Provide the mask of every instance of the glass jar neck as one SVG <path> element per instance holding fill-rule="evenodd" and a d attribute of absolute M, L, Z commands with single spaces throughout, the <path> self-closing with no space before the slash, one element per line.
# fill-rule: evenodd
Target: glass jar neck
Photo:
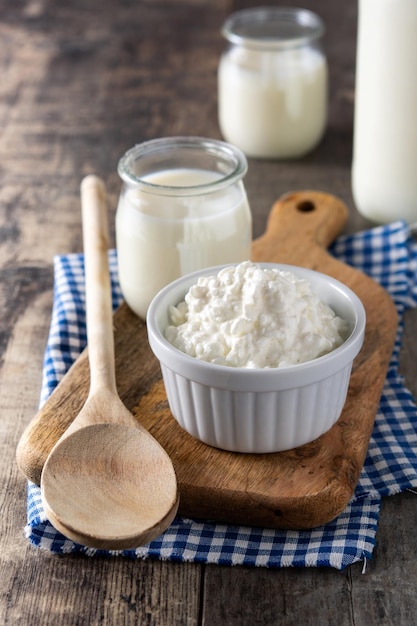
<path fill-rule="evenodd" d="M 247 171 L 247 160 L 243 153 L 235 147 L 225 142 L 198 137 L 170 137 L 172 138 L 156 139 L 136 145 L 121 158 L 118 165 L 118 172 L 122 180 L 129 186 L 148 193 L 169 196 L 193 196 L 216 192 L 241 180 Z"/>
<path fill-rule="evenodd" d="M 322 19 L 314 13 L 305 9 L 277 7 L 262 7 L 242 10 L 231 15 L 224 24 L 221 32 L 230 43 L 260 50 L 283 50 L 307 45 L 319 39 L 324 35 L 325 29 Z"/>

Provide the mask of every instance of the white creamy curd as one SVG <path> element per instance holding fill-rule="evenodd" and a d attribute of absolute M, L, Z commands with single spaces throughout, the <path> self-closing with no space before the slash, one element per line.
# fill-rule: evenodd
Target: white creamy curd
<path fill-rule="evenodd" d="M 348 332 L 348 324 L 340 318 L 312 292 L 308 281 L 299 278 L 291 272 L 272 268 L 263 268 L 247 260 L 239 265 L 224 268 L 216 275 L 200 277 L 197 283 L 190 288 L 183 301 L 177 307 L 171 306 L 169 311 L 171 323 L 166 330 L 167 340 L 184 353 L 208 362 L 242 368 L 270 368 L 288 366 L 314 359 L 331 351 L 343 342 Z"/>

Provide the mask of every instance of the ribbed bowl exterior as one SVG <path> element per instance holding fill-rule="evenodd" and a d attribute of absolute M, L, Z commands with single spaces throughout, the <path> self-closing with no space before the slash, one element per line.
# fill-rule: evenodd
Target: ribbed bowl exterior
<path fill-rule="evenodd" d="M 330 429 L 340 416 L 346 399 L 353 362 L 363 344 L 367 314 L 359 299 L 348 287 L 328 276 L 308 269 L 287 265 L 275 265 L 310 281 L 312 288 L 324 302 L 328 303 L 338 315 L 350 323 L 352 331 L 343 344 L 328 354 L 307 362 L 281 368 L 250 369 L 221 366 L 205 362 L 182 353 L 166 340 L 164 333 L 169 321 L 169 306 L 179 304 L 190 286 L 196 283 L 199 275 L 217 273 L 219 268 L 211 268 L 180 278 L 161 290 L 148 308 L 147 323 L 149 343 L 160 364 L 171 412 L 182 428 L 195 438 L 209 445 L 231 451 L 247 453 L 267 453 L 288 450 L 312 441 Z"/>
<path fill-rule="evenodd" d="M 233 391 L 212 387 L 187 379 L 161 364 L 161 368 L 171 412 L 182 428 L 195 438 L 209 445 L 226 450 L 245 453 L 267 453 L 287 450 L 312 441 L 330 429 L 340 416 L 343 408 L 348 388 L 351 370 L 351 364 L 320 382 L 283 391 L 258 392 L 246 391 Z"/>

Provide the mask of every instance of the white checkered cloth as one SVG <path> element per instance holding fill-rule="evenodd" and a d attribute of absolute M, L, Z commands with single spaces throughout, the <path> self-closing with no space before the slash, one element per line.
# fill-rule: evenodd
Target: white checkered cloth
<path fill-rule="evenodd" d="M 396 340 L 366 460 L 353 498 L 344 511 L 332 523 L 307 531 L 284 531 L 199 521 L 177 517 L 167 531 L 147 545 L 134 550 L 106 552 L 84 547 L 65 538 L 50 525 L 42 508 L 40 489 L 32 483 L 28 483 L 28 521 L 25 532 L 32 544 L 56 553 L 82 553 L 90 556 L 106 554 L 142 559 L 146 558 L 219 564 L 275 567 L 294 566 L 328 566 L 341 569 L 357 561 L 369 559 L 374 549 L 381 498 L 409 489 L 417 489 L 417 407 L 398 372 L 398 365 L 403 327 L 403 315 L 406 308 L 415 307 L 417 302 L 417 247 L 405 223 L 397 222 L 350 236 L 341 236 L 331 248 L 331 253 L 337 258 L 363 271 L 381 284 L 393 297 L 400 319 Z M 68 255 L 55 258 L 55 289 L 51 328 L 45 356 L 41 405 L 86 345 L 83 255 Z M 120 303 L 121 295 L 117 280 L 117 258 L 114 250 L 109 252 L 114 307 Z"/>

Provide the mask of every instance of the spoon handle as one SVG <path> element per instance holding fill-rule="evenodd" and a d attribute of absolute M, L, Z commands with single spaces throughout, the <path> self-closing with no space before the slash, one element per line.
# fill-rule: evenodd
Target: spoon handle
<path fill-rule="evenodd" d="M 89 175 L 81 181 L 81 199 L 86 290 L 86 316 L 88 348 L 90 371 L 90 396 L 94 395 L 99 389 L 106 388 L 111 391 L 116 391 L 113 325 L 111 291 L 108 261 L 108 250 L 109 244 L 108 231 L 106 192 L 104 183 L 100 178 L 94 175 Z"/>

